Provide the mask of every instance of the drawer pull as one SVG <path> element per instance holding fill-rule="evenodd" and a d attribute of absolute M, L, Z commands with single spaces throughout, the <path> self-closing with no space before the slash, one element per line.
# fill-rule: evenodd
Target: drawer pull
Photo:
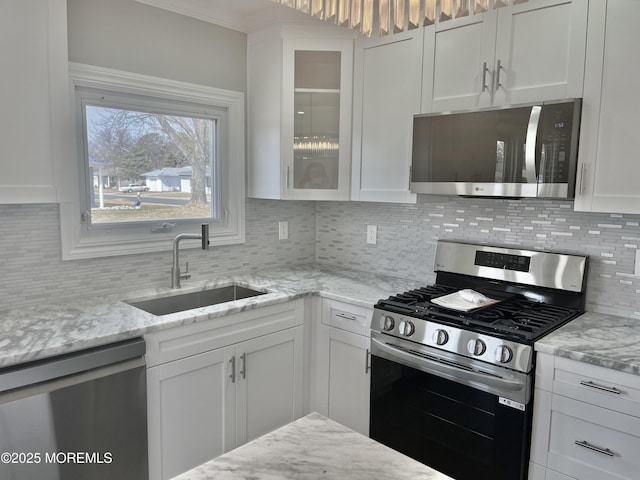
<path fill-rule="evenodd" d="M 580 385 L 604 391 L 618 395 L 622 393 L 623 392 L 615 387 L 608 387 L 597 384 L 591 381 L 579 381 Z"/>
<path fill-rule="evenodd" d="M 351 321 L 355 321 L 357 320 L 356 316 L 347 314 L 345 313 L 339 312 L 334 315 L 337 317 Z"/>
<path fill-rule="evenodd" d="M 586 441 L 578 441 L 577 439 L 574 443 L 578 446 L 592 450 L 598 453 L 600 453 L 609 456 L 614 456 L 614 452 L 607 448 L 603 448 L 592 445 Z"/>

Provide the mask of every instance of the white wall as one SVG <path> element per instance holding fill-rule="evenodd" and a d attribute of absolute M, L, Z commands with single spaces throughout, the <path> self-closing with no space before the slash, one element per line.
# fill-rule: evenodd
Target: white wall
<path fill-rule="evenodd" d="M 165 78 L 242 92 L 246 92 L 246 34 L 129 0 L 67 0 L 68 11 L 69 53 L 70 61 Z"/>

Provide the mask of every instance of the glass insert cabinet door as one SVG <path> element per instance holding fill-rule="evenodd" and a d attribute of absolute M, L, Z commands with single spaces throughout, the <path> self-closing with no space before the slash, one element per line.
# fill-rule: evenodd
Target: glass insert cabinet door
<path fill-rule="evenodd" d="M 351 72 L 353 45 L 352 40 L 341 40 L 311 39 L 303 41 L 297 39 L 291 57 L 293 64 L 291 73 L 292 89 L 289 93 L 291 103 L 283 110 L 291 112 L 292 121 L 289 129 L 285 129 L 283 141 L 288 147 L 283 150 L 283 164 L 285 168 L 285 196 L 289 198 L 328 200 L 346 200 L 349 196 L 351 137 Z"/>
<path fill-rule="evenodd" d="M 340 102 L 340 69 L 341 51 L 296 51 L 294 57 L 295 66 L 294 117 L 294 140 L 293 185 L 295 189 L 337 189 L 339 174 Z"/>

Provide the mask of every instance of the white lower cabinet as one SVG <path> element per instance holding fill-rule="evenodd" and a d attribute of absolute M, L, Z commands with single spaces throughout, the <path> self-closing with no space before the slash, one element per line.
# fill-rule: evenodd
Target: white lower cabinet
<path fill-rule="evenodd" d="M 640 475 L 640 377 L 583 363 L 538 353 L 537 384 L 535 393 L 530 478 L 552 480 L 637 480 Z M 540 474 L 546 467 L 546 477 Z"/>
<path fill-rule="evenodd" d="M 322 320 L 318 327 L 316 340 L 317 344 L 316 373 L 317 388 L 316 409 L 322 414 L 356 431 L 368 436 L 369 432 L 370 355 L 370 342 L 369 327 L 372 310 L 332 300 L 323 300 Z"/>
<path fill-rule="evenodd" d="M 224 348 L 150 368 L 147 373 L 148 395 L 148 416 L 150 479 L 170 478 L 223 453 L 235 444 L 235 388 L 229 380 L 228 355 Z"/>
<path fill-rule="evenodd" d="M 241 445 L 292 421 L 301 414 L 302 382 L 302 326 L 253 339 L 236 346 L 235 350 L 236 365 L 236 446 Z"/>
<path fill-rule="evenodd" d="M 150 479 L 168 479 L 294 420 L 302 415 L 303 315 L 303 300 L 280 305 L 266 307 L 148 335 L 147 342 L 149 367 L 147 373 L 149 456 Z"/>

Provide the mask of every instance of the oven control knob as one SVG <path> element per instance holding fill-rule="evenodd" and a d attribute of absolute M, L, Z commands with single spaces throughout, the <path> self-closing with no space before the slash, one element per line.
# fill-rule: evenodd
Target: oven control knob
<path fill-rule="evenodd" d="M 395 325 L 395 321 L 394 318 L 388 315 L 386 315 L 381 318 L 381 328 L 385 331 L 392 331 Z"/>
<path fill-rule="evenodd" d="M 478 339 L 473 339 L 468 342 L 467 347 L 469 353 L 475 356 L 481 356 L 486 350 L 486 344 L 482 340 Z"/>
<path fill-rule="evenodd" d="M 412 335 L 415 331 L 415 327 L 413 323 L 409 321 L 401 321 L 399 325 L 399 330 L 400 334 L 408 337 Z"/>
<path fill-rule="evenodd" d="M 444 345 L 448 342 L 449 338 L 448 334 L 445 330 L 441 329 L 436 329 L 433 335 L 433 340 L 436 345 Z"/>
<path fill-rule="evenodd" d="M 502 363 L 507 363 L 512 360 L 513 356 L 513 351 L 507 346 L 502 346 L 496 347 L 495 353 L 495 357 L 497 362 Z"/>

